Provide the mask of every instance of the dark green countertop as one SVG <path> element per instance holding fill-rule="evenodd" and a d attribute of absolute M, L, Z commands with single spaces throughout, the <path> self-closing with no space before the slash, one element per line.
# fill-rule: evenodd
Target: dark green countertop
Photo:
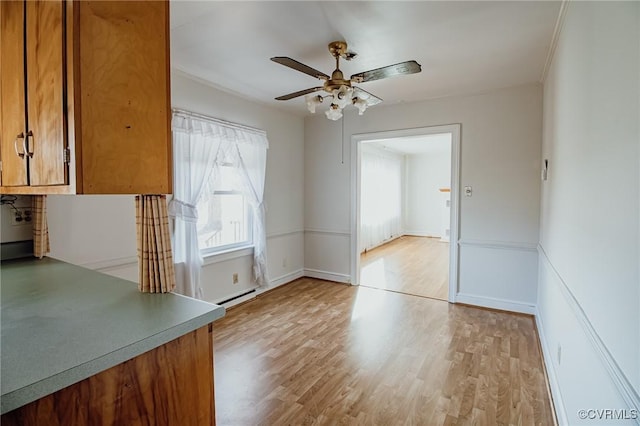
<path fill-rule="evenodd" d="M 223 307 L 172 293 L 164 294 L 147 294 L 139 292 L 135 283 L 48 258 L 38 260 L 34 258 L 1 262 L 0 266 L 1 326 L 0 352 L 1 356 L 1 414 L 5 413 L 107 369 L 166 343 L 222 317 L 225 312 Z"/>

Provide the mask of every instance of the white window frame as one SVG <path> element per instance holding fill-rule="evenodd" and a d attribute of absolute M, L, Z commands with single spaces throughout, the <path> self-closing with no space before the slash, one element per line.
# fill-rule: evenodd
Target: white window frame
<path fill-rule="evenodd" d="M 246 218 L 248 239 L 245 241 L 222 245 L 220 246 L 205 248 L 200 249 L 202 257 L 207 257 L 230 252 L 248 248 L 253 248 L 253 219 L 250 208 L 246 208 Z M 214 191 L 214 195 L 243 195 L 241 191 Z M 245 202 L 248 207 L 248 203 L 245 198 Z"/>
<path fill-rule="evenodd" d="M 253 215 L 247 200 L 242 191 L 238 190 L 216 190 L 212 195 L 242 195 L 245 203 L 246 208 L 247 240 L 240 242 L 213 247 L 203 248 L 200 249 L 201 256 L 205 258 L 237 252 L 242 250 L 251 249 L 252 254 L 254 245 L 253 232 Z M 224 163 L 222 167 L 234 166 L 231 163 Z"/>

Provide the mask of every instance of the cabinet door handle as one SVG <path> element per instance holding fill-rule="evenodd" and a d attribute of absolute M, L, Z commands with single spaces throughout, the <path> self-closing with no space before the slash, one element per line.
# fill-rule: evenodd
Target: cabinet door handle
<path fill-rule="evenodd" d="M 16 153 L 20 158 L 24 158 L 25 156 L 26 149 L 25 148 L 25 138 L 24 133 L 21 132 L 21 133 L 17 135 L 15 140 L 14 141 L 14 148 Z M 18 142 L 21 138 L 22 140 L 22 144 L 23 150 L 24 151 L 20 152 L 18 146 Z"/>
<path fill-rule="evenodd" d="M 23 141 L 24 143 L 24 150 L 25 154 L 32 158 L 34 154 L 34 151 L 28 149 L 30 145 L 33 149 L 33 143 L 29 144 L 29 139 L 30 137 L 33 142 L 33 131 L 29 130 L 26 135 L 26 139 L 25 137 Z"/>

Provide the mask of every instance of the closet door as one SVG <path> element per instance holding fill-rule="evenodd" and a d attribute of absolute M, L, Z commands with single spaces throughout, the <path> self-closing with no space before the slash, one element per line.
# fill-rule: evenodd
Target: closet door
<path fill-rule="evenodd" d="M 26 157 L 24 153 L 24 139 L 26 132 L 25 114 L 24 39 L 24 20 L 25 4 L 21 1 L 0 1 L 0 50 L 2 54 L 0 60 L 0 158 L 2 162 L 1 182 L 3 186 L 24 186 L 28 184 L 27 175 Z"/>
<path fill-rule="evenodd" d="M 26 22 L 27 116 L 28 125 L 27 142 L 29 169 L 29 181 L 31 186 L 62 185 L 66 183 L 65 149 L 67 145 L 65 127 L 64 80 L 65 69 L 64 50 L 64 1 L 27 1 L 26 6 Z"/>

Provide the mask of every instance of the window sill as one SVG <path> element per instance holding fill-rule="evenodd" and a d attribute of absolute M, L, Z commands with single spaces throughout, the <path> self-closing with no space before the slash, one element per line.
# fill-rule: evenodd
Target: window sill
<path fill-rule="evenodd" d="M 242 257 L 249 256 L 253 256 L 254 250 L 253 246 L 246 246 L 242 247 L 237 247 L 213 253 L 203 254 L 203 266 L 207 265 L 226 261 Z"/>

